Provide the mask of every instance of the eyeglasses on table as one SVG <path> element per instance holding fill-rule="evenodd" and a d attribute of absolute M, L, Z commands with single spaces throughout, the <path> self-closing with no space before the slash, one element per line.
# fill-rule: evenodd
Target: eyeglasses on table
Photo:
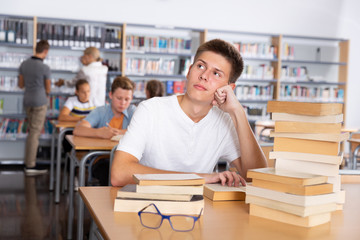
<path fill-rule="evenodd" d="M 170 225 L 174 231 L 187 232 L 193 230 L 194 226 L 196 222 L 200 217 L 202 213 L 203 209 L 202 208 L 198 216 L 184 215 L 181 214 L 165 215 L 160 212 L 156 205 L 152 203 L 142 209 L 138 213 L 139 217 L 142 225 L 147 228 L 156 229 L 160 228 L 164 219 L 166 219 L 169 221 Z"/>

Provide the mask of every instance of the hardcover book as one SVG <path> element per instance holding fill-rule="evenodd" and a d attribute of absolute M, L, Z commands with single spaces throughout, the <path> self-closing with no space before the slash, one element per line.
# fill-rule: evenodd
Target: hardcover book
<path fill-rule="evenodd" d="M 343 109 L 343 105 L 339 103 L 324 103 L 304 102 L 282 101 L 268 101 L 267 108 L 267 112 L 287 113 L 292 114 L 303 115 L 318 116 L 333 115 L 342 114 Z"/>
<path fill-rule="evenodd" d="M 141 185 L 179 185 L 183 186 L 196 185 L 203 185 L 205 182 L 204 178 L 201 177 L 195 174 L 134 174 L 133 177 L 135 181 L 136 184 Z"/>
<path fill-rule="evenodd" d="M 268 181 L 284 183 L 285 181 L 287 184 L 304 185 L 302 186 L 309 185 L 320 184 L 328 182 L 327 181 L 327 176 L 316 175 L 312 174 L 296 172 L 292 171 L 284 170 L 280 170 L 273 168 L 257 168 L 259 169 L 254 169 L 248 170 L 247 175 L 248 178 L 265 180 Z"/>
<path fill-rule="evenodd" d="M 241 201 L 245 200 L 246 192 L 246 186 L 235 187 L 231 186 L 231 187 L 227 186 L 223 186 L 219 183 L 215 184 L 205 184 L 204 187 L 204 196 L 208 198 L 213 201 L 232 201 L 234 200 Z"/>

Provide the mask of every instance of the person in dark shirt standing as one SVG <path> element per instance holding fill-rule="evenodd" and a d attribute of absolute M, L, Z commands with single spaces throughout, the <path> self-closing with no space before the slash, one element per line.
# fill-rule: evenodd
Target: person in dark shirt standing
<path fill-rule="evenodd" d="M 20 65 L 18 86 L 21 88 L 25 88 L 24 97 L 24 107 L 26 111 L 26 115 L 28 120 L 28 135 L 26 140 L 25 159 L 25 168 L 24 170 L 26 175 L 33 175 L 47 173 L 47 169 L 41 169 L 36 163 L 36 158 L 40 134 L 45 122 L 48 102 L 47 96 L 50 92 L 51 88 L 51 74 L 49 66 L 48 66 L 42 62 L 47 56 L 49 49 L 49 44 L 46 40 L 42 40 L 37 43 L 34 56 L 26 60 Z"/>

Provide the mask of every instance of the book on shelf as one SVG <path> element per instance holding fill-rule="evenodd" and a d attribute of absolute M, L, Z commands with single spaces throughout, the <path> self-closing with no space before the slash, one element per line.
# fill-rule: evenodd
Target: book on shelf
<path fill-rule="evenodd" d="M 246 197 L 246 203 L 249 204 L 255 204 L 255 205 L 280 211 L 302 217 L 305 217 L 318 214 L 326 213 L 336 211 L 337 207 L 336 203 L 335 202 L 311 206 L 299 206 L 287 203 L 285 203 L 265 198 L 250 195 Z"/>
<path fill-rule="evenodd" d="M 167 193 L 169 194 L 149 193 L 140 193 L 136 191 L 137 189 L 135 184 L 129 184 L 125 186 L 118 190 L 117 194 L 117 198 L 130 199 L 139 199 L 156 200 L 160 200 L 181 201 L 189 201 L 192 199 L 193 195 L 187 194 L 175 194 Z"/>
<path fill-rule="evenodd" d="M 215 184 L 205 184 L 204 187 L 204 196 L 208 198 L 213 201 L 241 201 L 245 200 L 246 192 L 246 186 L 242 186 L 238 187 L 230 186 L 230 187 L 226 185 L 224 186 L 219 183 Z"/>
<path fill-rule="evenodd" d="M 267 112 L 273 112 L 293 114 L 302 115 L 320 116 L 331 115 L 335 115 L 342 114 L 343 110 L 343 105 L 339 103 L 324 103 L 302 102 L 280 101 L 268 101 L 267 108 Z"/>
<path fill-rule="evenodd" d="M 277 158 L 275 162 L 275 168 L 278 169 L 288 170 L 292 171 L 305 172 L 313 174 L 329 176 L 335 176 L 339 174 L 339 165 L 337 164 L 331 164 L 315 162 L 289 159 L 281 158 Z"/>
<path fill-rule="evenodd" d="M 257 169 L 252 169 L 248 170 L 247 175 L 248 178 L 265 180 L 267 181 L 278 182 L 282 183 L 285 182 L 289 184 L 304 185 L 302 186 L 309 185 L 327 183 L 327 176 L 323 176 L 319 175 L 304 173 L 297 172 L 285 170 L 280 170 L 273 168 L 259 168 Z"/>
<path fill-rule="evenodd" d="M 309 196 L 299 195 L 281 192 L 264 188 L 248 185 L 246 189 L 246 196 L 255 196 L 273 200 L 281 202 L 295 205 L 300 206 L 312 206 L 336 202 L 337 198 L 337 194 L 335 192 L 326 194 L 313 195 Z"/>
<path fill-rule="evenodd" d="M 160 200 L 130 199 L 116 198 L 114 202 L 114 211 L 121 212 L 138 212 L 145 207 L 152 203 L 156 205 L 162 214 L 179 214 L 198 215 L 204 207 L 204 199 L 202 195 L 194 195 L 190 201 L 172 201 Z M 203 209 L 202 213 L 205 211 Z"/>
<path fill-rule="evenodd" d="M 274 129 L 276 133 L 286 133 L 284 132 L 291 133 L 321 133 L 336 134 L 340 134 L 341 132 L 341 123 L 316 123 L 308 122 L 282 121 L 276 121 L 275 123 L 275 127 Z"/>
<path fill-rule="evenodd" d="M 340 154 L 335 156 L 319 154 L 304 153 L 296 152 L 290 152 L 274 151 L 269 153 L 269 158 L 272 159 L 282 158 L 296 160 L 306 161 L 323 163 L 340 165 L 342 163 L 343 159 L 343 154 Z"/>
<path fill-rule="evenodd" d="M 271 119 L 275 121 L 288 121 L 303 122 L 322 123 L 339 123 L 343 122 L 343 114 L 332 115 L 320 116 L 312 116 L 293 114 L 283 113 L 273 112 L 271 115 Z"/>
<path fill-rule="evenodd" d="M 342 133 L 338 134 L 326 133 L 290 133 L 284 132 L 280 133 L 272 131 L 271 130 L 270 137 L 281 138 L 289 138 L 296 139 L 313 140 L 319 141 L 334 142 L 341 142 L 346 140 L 349 139 L 350 134 L 347 132 Z"/>
<path fill-rule="evenodd" d="M 179 185 L 183 186 L 196 185 L 203 185 L 205 182 L 204 178 L 201 177 L 195 174 L 134 174 L 133 177 L 136 184 L 141 185 L 168 185 L 172 186 Z"/>
<path fill-rule="evenodd" d="M 258 187 L 281 192 L 298 195 L 308 196 L 315 195 L 331 193 L 333 192 L 333 185 L 329 183 L 325 183 L 310 185 L 305 185 L 289 184 L 286 182 L 276 182 L 258 179 L 253 178 L 252 182 L 252 186 Z"/>
<path fill-rule="evenodd" d="M 340 148 L 340 144 L 337 142 L 319 141 L 315 140 L 301 139 L 290 138 L 280 137 L 275 137 L 274 140 L 274 146 L 273 150 L 275 151 L 292 152 L 307 153 L 314 154 L 319 154 L 336 156 L 339 154 Z"/>
<path fill-rule="evenodd" d="M 165 194 L 175 194 L 196 195 L 203 195 L 203 189 L 204 189 L 203 185 L 180 186 L 175 186 L 157 185 L 136 185 L 136 192 L 141 193 Z"/>
<path fill-rule="evenodd" d="M 320 214 L 312 215 L 306 217 L 302 217 L 292 214 L 281 211 L 268 208 L 253 204 L 250 204 L 250 215 L 260 217 L 267 219 L 284 223 L 298 226 L 303 227 L 312 227 L 320 225 L 329 222 L 331 219 L 331 212 L 324 213 Z"/>

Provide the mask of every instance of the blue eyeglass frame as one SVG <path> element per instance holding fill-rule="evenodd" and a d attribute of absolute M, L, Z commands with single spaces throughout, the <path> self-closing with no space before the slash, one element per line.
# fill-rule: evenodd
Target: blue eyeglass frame
<path fill-rule="evenodd" d="M 160 228 L 162 224 L 164 219 L 167 219 L 170 224 L 171 228 L 175 231 L 181 232 L 185 232 L 192 231 L 194 227 L 196 222 L 200 217 L 202 213 L 203 209 L 203 207 L 201 210 L 199 215 L 197 216 L 195 216 L 180 214 L 166 215 L 162 214 L 154 203 L 151 203 L 139 211 L 138 214 L 141 223 L 144 227 L 152 229 L 156 229 Z M 150 227 L 143 224 L 142 221 L 141 215 L 144 211 L 147 208 L 151 206 L 154 206 L 157 212 L 162 218 L 160 223 L 158 227 Z M 194 219 L 194 223 L 191 229 L 187 230 L 180 230 L 174 229 L 171 220 L 170 222 L 170 217 L 172 217 L 173 216 L 180 216 L 189 217 Z M 157 213 L 152 213 L 155 214 Z M 148 213 L 150 213 L 149 211 Z"/>

